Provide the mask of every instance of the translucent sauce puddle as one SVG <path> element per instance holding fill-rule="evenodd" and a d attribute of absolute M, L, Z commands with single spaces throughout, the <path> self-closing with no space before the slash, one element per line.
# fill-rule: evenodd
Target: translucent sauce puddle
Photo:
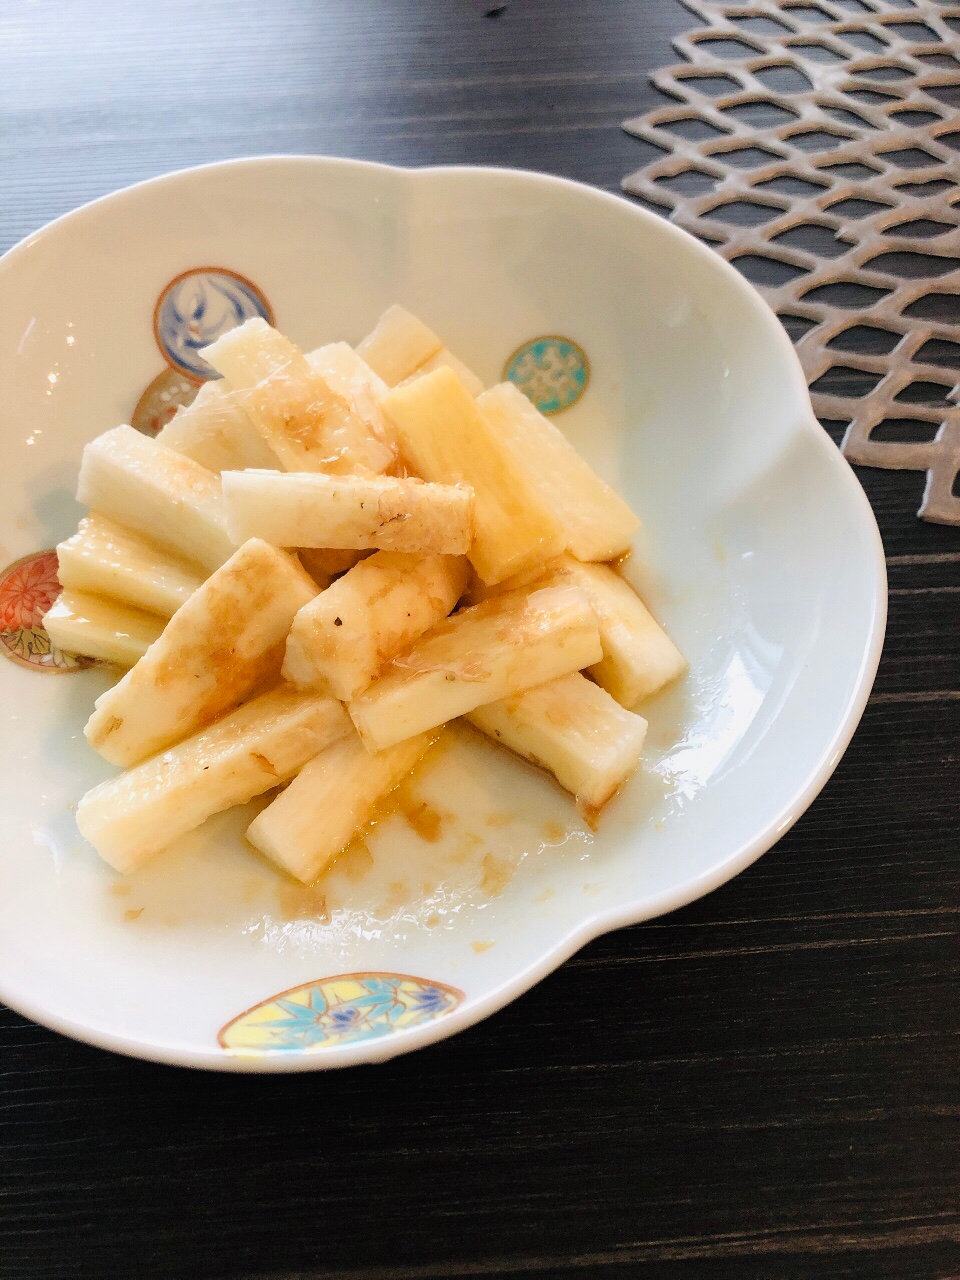
<path fill-rule="evenodd" d="M 130 877 L 104 883 L 101 902 L 107 917 L 137 931 L 176 928 L 210 935 L 211 927 L 277 951 L 341 948 L 345 957 L 357 940 L 371 938 L 404 940 L 419 930 L 442 930 L 468 914 L 478 942 L 488 942 L 487 929 L 473 918 L 507 892 L 521 868 L 540 869 L 531 882 L 530 902 L 547 902 L 558 891 L 542 879 L 563 864 L 589 859 L 596 840 L 572 800 L 549 776 L 491 742 L 467 725 L 451 725 L 409 778 L 381 802 L 373 818 L 311 887 L 296 883 L 255 852 L 244 840 L 245 829 L 270 796 L 216 817 Z"/>
<path fill-rule="evenodd" d="M 459 725 L 449 728 L 412 775 L 380 803 L 371 821 L 308 891 L 287 883 L 277 890 L 277 914 L 267 927 L 266 935 L 283 926 L 308 924 L 311 895 L 314 904 L 313 927 L 344 936 L 381 936 L 414 926 L 436 929 L 448 924 L 467 906 L 479 906 L 503 894 L 525 860 L 555 854 L 557 847 L 572 841 L 583 855 L 594 841 L 571 800 L 549 777 L 486 741 L 472 729 Z M 517 769 L 529 774 L 518 789 Z"/>

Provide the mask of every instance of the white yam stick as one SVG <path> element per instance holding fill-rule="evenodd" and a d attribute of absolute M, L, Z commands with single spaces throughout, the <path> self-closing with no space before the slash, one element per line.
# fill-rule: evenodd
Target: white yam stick
<path fill-rule="evenodd" d="M 417 479 L 380 476 L 334 476 L 317 473 L 285 473 L 277 471 L 247 470 L 226 472 L 222 475 L 229 531 L 237 542 L 257 536 L 277 546 L 336 549 L 382 549 L 425 554 L 463 554 L 470 548 L 473 530 L 473 490 L 463 485 L 430 484 Z"/>
<path fill-rule="evenodd" d="M 77 533 L 57 546 L 59 580 L 64 588 L 102 596 L 169 618 L 202 583 L 206 575 L 203 569 L 169 553 L 129 530 L 94 512 L 81 520 Z"/>
<path fill-rule="evenodd" d="M 303 687 L 330 687 L 342 700 L 350 700 L 370 685 L 384 665 L 451 612 L 464 590 L 468 566 L 463 558 L 440 556 L 421 557 L 395 552 L 379 552 L 355 566 L 301 609 L 295 618 L 287 642 L 283 676 Z"/>
<path fill-rule="evenodd" d="M 329 746 L 305 767 L 291 785 L 258 815 L 246 832 L 251 844 L 297 879 L 310 884 L 371 817 L 378 801 L 402 781 L 436 739 L 436 735 L 422 734 L 372 756 L 354 733 Z"/>
<path fill-rule="evenodd" d="M 330 743 L 354 730 L 337 700 L 282 687 L 259 696 L 203 730 L 88 792 L 78 806 L 77 821 L 80 832 L 116 870 L 128 873 L 215 814 L 270 790 L 288 779 Z"/>
<path fill-rule="evenodd" d="M 101 435 L 83 449 L 76 499 L 119 524 L 140 533 L 149 540 L 211 571 L 219 567 L 236 549 L 227 532 L 219 477 L 193 460 L 162 445 L 124 424 Z"/>
<path fill-rule="evenodd" d="M 84 732 L 92 747 L 112 763 L 128 767 L 192 734 L 244 699 L 254 688 L 279 675 L 287 633 L 298 610 L 317 593 L 315 586 L 298 562 L 260 540 L 250 540 L 196 591 L 166 625 L 161 636 L 121 681 L 98 699 Z"/>
<path fill-rule="evenodd" d="M 599 809 L 638 765 L 647 729 L 647 721 L 620 706 L 609 694 L 577 671 L 500 701 L 478 708 L 467 717 L 475 726 L 520 755 L 553 773 L 557 779 L 588 810 Z"/>
<path fill-rule="evenodd" d="M 466 483 L 475 490 L 474 518 L 475 535 L 469 556 L 483 582 L 493 584 L 558 555 L 566 547 L 567 534 L 541 497 L 534 481 L 501 442 L 462 383 L 449 368 L 444 367 L 393 389 L 381 402 L 382 409 L 395 428 L 402 453 L 414 470 L 426 480 L 447 484 Z"/>
<path fill-rule="evenodd" d="M 602 654 L 596 617 L 585 594 L 573 588 L 549 588 L 531 593 L 502 596 L 452 615 L 389 664 L 373 685 L 349 704 L 350 714 L 367 747 L 376 751 L 498 700 L 596 662 Z"/>
<path fill-rule="evenodd" d="M 65 589 L 44 616 L 43 625 L 52 643 L 65 652 L 92 658 L 129 668 L 137 662 L 162 632 L 164 621 L 161 617 L 97 596 Z"/>

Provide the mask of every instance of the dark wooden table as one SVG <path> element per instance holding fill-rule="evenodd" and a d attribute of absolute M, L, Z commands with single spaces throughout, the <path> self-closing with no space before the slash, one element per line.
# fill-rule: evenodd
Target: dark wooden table
<path fill-rule="evenodd" d="M 0 1276 L 5 1280 L 150 1280 L 161 1277 L 354 1278 L 638 1276 L 652 1280 L 930 1280 L 960 1274 L 960 1002 L 957 759 L 960 724 L 960 532 L 917 521 L 920 475 L 862 472 L 887 547 L 892 593 L 887 648 L 873 697 L 853 746 L 813 809 L 774 850 L 731 885 L 675 915 L 600 939 L 512 1007 L 462 1036 L 375 1070 L 283 1078 L 223 1078 L 141 1064 L 80 1046 L 0 1009 Z M 404 163 L 484 162 L 549 170 L 615 190 L 639 152 L 617 125 L 655 101 L 645 73 L 672 58 L 668 39 L 691 21 L 673 0 L 515 0 L 497 17 L 472 0 L 5 0 L 0 9 L 0 249 L 81 201 L 170 168 L 263 151 L 333 153 Z"/>

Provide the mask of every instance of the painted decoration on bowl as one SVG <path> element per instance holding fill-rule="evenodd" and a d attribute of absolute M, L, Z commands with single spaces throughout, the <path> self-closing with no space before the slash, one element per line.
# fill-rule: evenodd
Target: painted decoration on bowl
<path fill-rule="evenodd" d="M 43 618 L 60 594 L 61 588 L 57 575 L 58 563 L 56 550 L 47 550 L 26 556 L 9 566 L 0 577 L 0 649 L 3 655 L 19 665 L 35 670 L 58 673 L 75 671 L 91 665 L 89 660 L 65 653 L 53 645 L 42 625 Z"/>
<path fill-rule="evenodd" d="M 449 1014 L 465 997 L 458 989 L 430 980 L 404 975 L 384 973 L 353 973 L 316 980 L 270 998 L 228 1023 L 218 1034 L 219 1044 L 229 1052 L 251 1054 L 315 1050 L 369 1040 L 413 1028 Z"/>
<path fill-rule="evenodd" d="M 180 407 L 187 407 L 196 396 L 199 385 L 175 369 L 167 368 L 152 380 L 140 397 L 131 416 L 131 425 L 147 436 L 154 437 L 171 419 Z"/>
<path fill-rule="evenodd" d="M 543 414 L 552 415 L 570 407 L 580 399 L 588 385 L 590 370 L 588 358 L 580 346 L 568 338 L 551 335 L 531 339 L 518 348 L 506 362 L 503 375 L 504 379 L 513 382 Z"/>
<path fill-rule="evenodd" d="M 154 332 L 160 350 L 171 366 L 196 383 L 218 376 L 199 354 L 200 350 L 228 331 L 258 315 L 273 325 L 274 319 L 272 308 L 260 289 L 244 276 L 225 268 L 201 267 L 183 272 L 167 284 L 159 296 L 154 313 Z"/>

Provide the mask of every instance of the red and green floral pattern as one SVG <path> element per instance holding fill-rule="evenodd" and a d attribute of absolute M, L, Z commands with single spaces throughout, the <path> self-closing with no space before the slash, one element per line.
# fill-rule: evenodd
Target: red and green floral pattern
<path fill-rule="evenodd" d="M 53 549 L 26 556 L 7 568 L 0 579 L 0 651 L 12 661 L 35 670 L 54 672 L 74 671 L 89 664 L 86 660 L 64 653 L 53 645 L 42 625 L 42 619 L 60 594 L 61 588 L 57 575 L 57 554 Z"/>

